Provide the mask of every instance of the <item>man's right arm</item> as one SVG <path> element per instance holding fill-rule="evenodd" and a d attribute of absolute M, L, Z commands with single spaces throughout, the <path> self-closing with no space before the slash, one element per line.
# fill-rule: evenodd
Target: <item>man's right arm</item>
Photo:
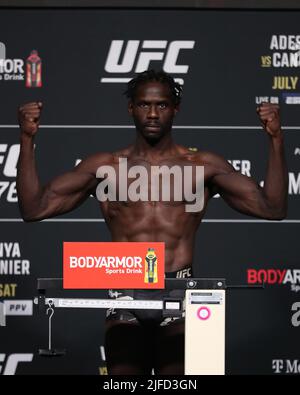
<path fill-rule="evenodd" d="M 20 153 L 17 170 L 17 188 L 19 205 L 22 217 L 26 221 L 36 221 L 55 216 L 68 212 L 75 208 L 88 198 L 95 188 L 97 184 L 96 173 L 96 163 L 108 160 L 108 154 L 99 155 L 90 157 L 83 161 L 71 171 L 55 178 L 46 185 L 42 186 L 39 179 L 34 152 L 34 137 L 38 131 L 41 108 L 41 103 L 29 103 L 19 108 L 19 121 L 21 132 Z"/>

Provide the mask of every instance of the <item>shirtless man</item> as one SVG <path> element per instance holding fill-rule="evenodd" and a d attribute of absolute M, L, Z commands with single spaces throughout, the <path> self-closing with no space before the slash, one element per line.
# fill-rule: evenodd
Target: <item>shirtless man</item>
<path fill-rule="evenodd" d="M 282 220 L 287 214 L 287 185 L 288 175 L 284 156 L 283 135 L 281 131 L 278 106 L 264 103 L 257 110 L 262 125 L 269 138 L 269 156 L 264 186 L 260 187 L 254 180 L 239 173 L 223 158 L 211 152 L 195 151 L 174 143 L 172 135 L 172 125 L 180 104 L 181 88 L 168 74 L 151 70 L 142 73 L 129 82 L 127 92 L 129 113 L 132 117 L 136 127 L 136 138 L 134 143 L 123 150 L 113 153 L 99 152 L 85 159 L 71 171 L 57 177 L 44 186 L 40 184 L 34 154 L 34 138 L 38 130 L 42 103 L 31 103 L 21 106 L 19 110 L 19 122 L 21 130 L 21 147 L 18 165 L 17 184 L 20 210 L 25 221 L 37 221 L 63 214 L 77 207 L 92 194 L 96 197 L 96 189 L 100 180 L 96 178 L 97 169 L 103 165 L 113 166 L 118 173 L 119 158 L 127 158 L 128 166 L 141 165 L 149 169 L 151 165 L 184 166 L 204 166 L 204 208 L 198 212 L 186 212 L 184 199 L 180 202 L 170 199 L 170 201 L 114 201 L 98 202 L 111 234 L 113 241 L 154 241 L 165 242 L 165 261 L 166 277 L 191 276 L 195 235 L 204 215 L 207 204 L 212 196 L 218 193 L 231 207 L 244 214 L 270 220 Z M 156 374 L 183 374 L 184 338 L 184 327 L 183 320 L 162 319 L 161 312 L 146 312 L 113 310 L 107 312 L 106 329 L 106 355 L 109 374 L 148 374 L 154 366 Z M 161 290 L 132 291 L 121 290 L 122 296 L 138 298 L 159 298 L 167 291 Z M 110 296 L 114 297 L 117 293 L 111 292 Z"/>

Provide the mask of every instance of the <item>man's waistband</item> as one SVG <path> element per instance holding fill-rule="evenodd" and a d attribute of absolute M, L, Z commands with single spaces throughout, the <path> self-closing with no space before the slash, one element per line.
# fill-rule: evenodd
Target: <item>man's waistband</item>
<path fill-rule="evenodd" d="M 192 269 L 192 267 L 185 267 L 185 268 L 178 270 L 174 272 L 166 272 L 165 274 L 165 278 L 188 278 L 193 276 Z"/>
<path fill-rule="evenodd" d="M 119 290 L 109 290 L 109 297 L 114 299 L 120 297 L 125 298 L 123 297 L 137 298 L 138 300 L 138 296 L 151 295 L 151 298 L 160 298 L 162 294 L 166 292 L 170 292 L 170 291 L 163 289 L 152 289 L 138 290 L 140 289 L 134 290 L 121 289 Z M 193 276 L 192 269 L 192 267 L 185 267 L 185 268 L 172 272 L 166 272 L 165 274 L 165 278 L 188 278 Z M 177 293 L 178 292 L 184 292 L 181 290 L 176 290 Z"/>

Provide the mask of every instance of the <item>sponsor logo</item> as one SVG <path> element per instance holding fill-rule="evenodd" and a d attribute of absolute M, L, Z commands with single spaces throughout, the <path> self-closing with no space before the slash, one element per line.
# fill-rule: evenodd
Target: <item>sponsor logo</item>
<path fill-rule="evenodd" d="M 294 153 L 294 155 L 300 155 L 300 147 L 296 147 Z"/>
<path fill-rule="evenodd" d="M 106 76 L 101 78 L 101 83 L 120 83 L 128 82 L 132 77 L 132 73 L 139 73 L 151 68 L 152 64 L 160 63 L 162 69 L 166 72 L 172 74 L 187 74 L 190 66 L 186 64 L 179 64 L 178 58 L 183 56 L 184 51 L 193 49 L 196 41 L 186 40 L 169 41 L 165 40 L 129 40 L 126 42 L 123 40 L 113 40 L 110 46 L 104 68 Z M 184 83 L 183 78 L 174 78 L 180 83 Z"/>
<path fill-rule="evenodd" d="M 31 88 L 38 88 L 42 86 L 42 62 L 36 50 L 33 50 L 28 58 L 27 57 L 26 64 L 26 87 Z"/>
<path fill-rule="evenodd" d="M 37 51 L 33 49 L 30 54 L 25 61 L 23 59 L 15 58 L 11 59 L 6 57 L 7 52 L 5 44 L 2 42 L 0 42 L 0 81 L 25 81 L 26 87 L 30 88 L 34 88 L 41 87 L 42 85 L 41 67 L 42 63 Z"/>
<path fill-rule="evenodd" d="M 115 289 L 160 289 L 164 288 L 164 243 L 158 242 L 151 243 L 139 242 L 64 242 L 63 250 L 64 260 L 64 288 L 83 289 L 106 289 L 110 288 Z"/>
<path fill-rule="evenodd" d="M 188 278 L 192 276 L 191 269 L 192 268 L 186 268 L 181 270 L 176 273 L 176 278 Z"/>
<path fill-rule="evenodd" d="M 16 373 L 18 365 L 21 363 L 27 362 L 31 362 L 33 358 L 33 354 L 20 354 L 22 353 L 16 354 L 18 353 L 8 355 L 6 354 L 1 354 L 0 352 L 0 373 L 3 375 L 13 375 Z"/>
<path fill-rule="evenodd" d="M 158 282 L 157 271 L 158 264 L 157 259 L 154 248 L 148 248 L 147 255 L 146 253 L 145 260 L 145 273 L 144 282 L 147 283 L 156 283 Z"/>
<path fill-rule="evenodd" d="M 288 359 L 276 359 L 272 360 L 272 369 L 275 374 L 299 374 L 300 372 L 300 361 L 296 359 L 292 360 Z"/>
<path fill-rule="evenodd" d="M 260 270 L 254 269 L 247 269 L 247 284 L 258 284 L 281 285 L 290 285 L 292 291 L 296 292 L 300 291 L 300 269 L 258 269 Z"/>

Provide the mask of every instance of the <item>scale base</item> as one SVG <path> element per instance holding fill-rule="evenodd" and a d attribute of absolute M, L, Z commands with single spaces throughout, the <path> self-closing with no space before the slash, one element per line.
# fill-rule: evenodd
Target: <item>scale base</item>
<path fill-rule="evenodd" d="M 64 349 L 40 349 L 38 350 L 38 354 L 39 356 L 48 357 L 55 357 L 62 356 L 66 355 L 66 350 Z"/>

